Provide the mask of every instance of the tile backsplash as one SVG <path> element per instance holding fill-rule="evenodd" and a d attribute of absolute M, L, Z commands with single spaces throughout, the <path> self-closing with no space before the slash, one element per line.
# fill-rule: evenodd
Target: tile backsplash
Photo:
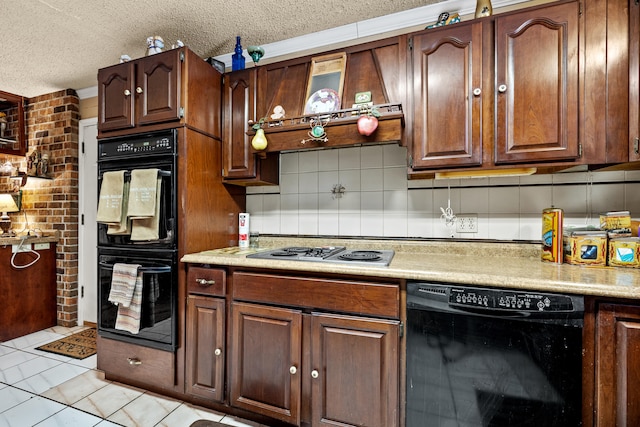
<path fill-rule="evenodd" d="M 540 240 L 542 209 L 553 206 L 563 208 L 566 226 L 597 225 L 600 211 L 629 210 L 633 218 L 640 218 L 640 171 L 590 172 L 563 173 L 517 177 L 429 180 L 407 180 L 406 148 L 391 144 L 284 153 L 280 157 L 280 186 L 247 187 L 247 210 L 251 215 L 251 230 L 267 234 L 290 235 L 327 235 L 331 236 L 449 238 L 515 240 Z M 476 214 L 478 221 L 478 233 L 459 233 L 445 225 L 441 209 L 448 207 L 457 215 Z"/>

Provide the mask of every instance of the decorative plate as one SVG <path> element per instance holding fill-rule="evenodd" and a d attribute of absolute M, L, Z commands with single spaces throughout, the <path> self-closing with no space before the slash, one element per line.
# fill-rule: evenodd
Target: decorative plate
<path fill-rule="evenodd" d="M 338 94 L 334 89 L 325 88 L 317 91 L 310 96 L 305 106 L 304 114 L 314 114 L 331 112 L 339 110 L 341 106 L 340 98 Z"/>

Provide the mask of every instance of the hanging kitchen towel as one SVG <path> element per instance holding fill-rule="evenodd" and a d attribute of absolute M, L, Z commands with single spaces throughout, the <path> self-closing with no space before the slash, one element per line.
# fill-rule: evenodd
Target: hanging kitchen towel
<path fill-rule="evenodd" d="M 156 194 L 155 209 L 153 216 L 146 218 L 136 218 L 132 219 L 131 228 L 131 235 L 130 239 L 133 241 L 150 241 L 159 239 L 159 222 L 161 203 L 161 190 L 162 180 L 157 178 L 155 196 Z"/>
<path fill-rule="evenodd" d="M 102 179 L 102 183 L 99 196 L 97 215 L 97 222 L 108 223 L 119 223 L 122 215 L 122 205 L 124 186 L 124 171 L 118 171 L 104 172 Z"/>
<path fill-rule="evenodd" d="M 139 333 L 141 322 L 141 313 L 143 285 L 143 274 L 139 268 L 135 279 L 135 283 L 132 298 L 127 308 L 122 304 L 118 304 L 118 310 L 115 325 L 115 329 L 126 331 L 135 334 Z"/>
<path fill-rule="evenodd" d="M 158 176 L 159 169 L 135 169 L 131 171 L 131 177 L 128 201 L 128 212 L 127 216 L 133 219 L 140 218 L 148 218 L 154 216 L 156 209 L 156 193 L 157 187 L 156 183 Z"/>
<path fill-rule="evenodd" d="M 122 206 L 121 213 L 121 217 L 119 223 L 115 224 L 109 224 L 107 230 L 107 235 L 127 235 L 131 234 L 131 220 L 127 217 L 128 201 L 129 188 L 130 184 L 127 180 L 124 184 Z"/>
<path fill-rule="evenodd" d="M 133 297 L 137 278 L 141 266 L 137 264 L 115 263 L 113 268 L 111 286 L 108 299 L 112 303 L 126 307 L 130 305 Z"/>

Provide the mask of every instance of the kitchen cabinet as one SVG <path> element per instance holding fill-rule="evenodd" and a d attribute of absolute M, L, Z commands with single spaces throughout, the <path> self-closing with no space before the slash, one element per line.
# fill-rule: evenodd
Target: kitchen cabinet
<path fill-rule="evenodd" d="M 640 161 L 640 3 L 635 0 L 629 0 L 629 17 L 630 21 L 629 32 L 629 130 L 629 137 L 630 141 L 629 148 L 629 161 Z"/>
<path fill-rule="evenodd" d="M 226 350 L 225 341 L 226 328 L 225 301 L 224 297 L 226 287 L 224 270 L 195 267 L 191 267 L 188 271 L 187 281 L 188 293 L 186 313 L 186 339 L 189 344 L 186 354 L 185 369 L 185 391 L 190 394 L 204 398 L 211 401 L 220 402 L 224 401 L 225 361 Z"/>
<path fill-rule="evenodd" d="M 412 61 L 414 104 L 413 109 L 411 162 L 413 169 L 470 166 L 480 166 L 482 162 L 482 100 L 490 96 L 488 87 L 487 94 L 483 94 L 482 76 L 483 46 L 483 25 L 489 25 L 487 21 L 478 20 L 467 23 L 427 31 L 412 37 Z"/>
<path fill-rule="evenodd" d="M 19 156 L 24 156 L 27 149 L 27 144 L 25 126 L 25 105 L 26 101 L 24 97 L 9 93 L 0 91 L 0 153 Z"/>
<path fill-rule="evenodd" d="M 0 252 L 1 268 L 3 277 L 0 287 L 0 299 L 3 303 L 3 308 L 0 312 L 0 342 L 6 341 L 54 326 L 57 322 L 57 291 L 56 268 L 56 244 L 51 242 L 39 243 L 48 247 L 37 251 L 40 258 L 35 260 L 36 256 L 28 252 L 17 253 L 12 262 L 12 245 L 20 245 L 20 238 L 11 239 L 7 238 L 4 246 L 0 246 Z M 33 265 L 19 269 L 11 265 L 26 266 L 35 261 Z"/>
<path fill-rule="evenodd" d="M 238 272 L 233 275 L 231 374 L 230 385 L 231 405 L 296 425 L 327 426 L 333 425 L 356 426 L 399 426 L 399 287 L 395 284 L 309 278 L 293 276 Z"/>
<path fill-rule="evenodd" d="M 487 168 L 505 165 L 554 161 L 573 161 L 580 156 L 578 133 L 579 18 L 577 1 L 540 7 L 472 21 L 468 23 L 422 31 L 411 36 L 413 90 L 411 164 L 413 170 L 480 166 Z"/>
<path fill-rule="evenodd" d="M 595 392 L 593 413 L 594 419 L 593 426 L 635 426 L 640 424 L 640 391 L 636 385 L 640 378 L 640 306 L 611 303 L 601 303 L 598 307 L 596 320 L 595 363 Z"/>
<path fill-rule="evenodd" d="M 109 379 L 137 386 L 154 389 L 169 390 L 175 386 L 174 368 L 175 364 L 175 353 L 106 338 L 98 335 L 96 344 L 98 349 L 97 356 L 97 365 L 100 370 L 106 373 Z"/>
<path fill-rule="evenodd" d="M 151 131 L 184 125 L 188 125 L 215 138 L 221 139 L 221 110 L 220 99 L 222 83 L 222 75 L 188 48 L 178 48 L 98 70 L 98 122 L 99 138 L 110 136 Z"/>
<path fill-rule="evenodd" d="M 279 156 L 275 154 L 258 157 L 252 148 L 251 143 L 252 136 L 247 133 L 249 129 L 249 122 L 256 119 L 256 86 L 257 72 L 256 68 L 250 68 L 229 73 L 224 76 L 223 95 L 223 160 L 224 164 L 223 175 L 225 182 L 232 184 L 243 185 L 251 184 L 256 185 L 277 185 L 279 181 Z"/>

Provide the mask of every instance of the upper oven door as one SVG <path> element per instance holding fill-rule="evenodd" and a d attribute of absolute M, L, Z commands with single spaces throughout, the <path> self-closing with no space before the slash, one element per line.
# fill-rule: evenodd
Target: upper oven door
<path fill-rule="evenodd" d="M 176 245 L 177 218 L 175 187 L 175 163 L 172 155 L 165 158 L 132 158 L 109 161 L 102 160 L 99 164 L 98 170 L 99 174 L 98 178 L 99 192 L 104 184 L 104 173 L 112 171 L 124 171 L 125 189 L 129 188 L 132 171 L 139 169 L 158 169 L 156 193 L 156 200 L 157 204 L 155 217 L 133 220 L 127 218 L 128 225 L 126 231 L 122 231 L 112 224 L 98 222 L 98 246 L 103 247 L 117 248 L 164 249 L 174 249 Z M 124 201 L 121 208 L 126 209 Z"/>

